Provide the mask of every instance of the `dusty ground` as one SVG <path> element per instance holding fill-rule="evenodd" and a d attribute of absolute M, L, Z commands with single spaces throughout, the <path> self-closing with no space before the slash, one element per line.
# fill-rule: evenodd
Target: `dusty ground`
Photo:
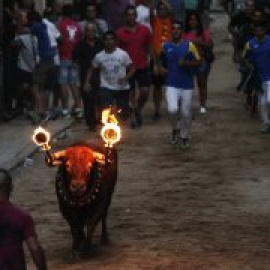
<path fill-rule="evenodd" d="M 92 259 L 81 261 L 76 264 L 69 264 L 67 259 L 71 243 L 70 233 L 66 223 L 59 213 L 54 188 L 54 176 L 56 170 L 45 167 L 42 155 L 37 155 L 34 160 L 34 166 L 17 170 L 14 175 L 17 181 L 13 199 L 32 213 L 36 222 L 39 235 L 48 258 L 50 269 L 64 269 L 73 270 L 78 269 L 113 270 L 156 269 L 160 270 L 189 269 L 270 269 L 270 195 L 269 136 L 264 136 L 259 133 L 259 119 L 250 119 L 243 107 L 243 97 L 234 90 L 238 76 L 230 60 L 231 56 L 230 45 L 222 40 L 226 37 L 225 19 L 217 16 L 213 25 L 217 58 L 210 78 L 209 103 L 209 113 L 205 118 L 198 115 L 198 101 L 194 102 L 195 117 L 193 127 L 192 148 L 188 151 L 183 151 L 168 144 L 169 125 L 165 113 L 161 122 L 155 124 L 150 121 L 151 105 L 147 111 L 146 125 L 140 130 L 124 129 L 123 142 L 118 146 L 120 159 L 119 172 L 119 179 L 109 214 L 109 227 L 112 243 L 111 247 L 99 247 L 97 255 Z M 70 132 L 70 138 L 57 142 L 57 147 L 61 148 L 78 138 L 91 138 L 96 136 L 88 132 L 83 124 L 78 124 Z M 31 263 L 28 269 L 34 269 Z M 96 244 L 99 238 L 95 237 Z"/>

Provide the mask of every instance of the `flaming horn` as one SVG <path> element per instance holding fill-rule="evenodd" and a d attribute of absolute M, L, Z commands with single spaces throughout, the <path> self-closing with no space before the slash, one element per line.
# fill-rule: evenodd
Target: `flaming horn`
<path fill-rule="evenodd" d="M 51 153 L 50 152 L 51 147 L 50 142 L 51 137 L 50 133 L 43 128 L 42 127 L 38 127 L 37 130 L 36 128 L 32 137 L 32 138 L 36 145 L 40 146 L 42 150 L 46 153 L 46 159 L 49 164 L 52 164 L 53 162 L 53 157 Z"/>
<path fill-rule="evenodd" d="M 115 115 L 112 111 L 112 108 L 107 108 L 102 111 L 102 120 L 103 126 L 101 130 L 101 136 L 105 144 L 106 153 L 105 154 L 105 164 L 107 164 L 111 161 L 109 161 L 110 152 L 113 147 L 116 143 L 120 141 L 121 137 L 121 129 L 119 125 L 118 126 L 118 121 Z M 40 146 L 42 150 L 46 153 L 46 160 L 47 164 L 53 166 L 59 164 L 58 160 L 65 157 L 65 151 L 61 151 L 52 155 L 50 151 L 51 147 L 50 143 L 51 137 L 50 133 L 43 128 L 39 126 L 34 132 L 32 138 L 34 142 L 37 146 Z M 99 153 L 95 153 L 96 158 L 101 162 L 104 160 L 104 156 Z"/>
<path fill-rule="evenodd" d="M 107 108 L 102 111 L 102 122 L 103 126 L 101 130 L 101 136 L 105 143 L 106 152 L 105 157 L 105 161 L 107 165 L 109 161 L 108 156 L 109 158 L 111 148 L 118 142 L 120 141 L 121 137 L 121 129 L 119 125 L 118 126 L 118 121 L 116 117 L 113 113 L 111 108 Z"/>

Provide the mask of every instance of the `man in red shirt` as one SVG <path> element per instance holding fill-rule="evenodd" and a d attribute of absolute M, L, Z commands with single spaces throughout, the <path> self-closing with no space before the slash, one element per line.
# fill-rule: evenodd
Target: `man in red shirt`
<path fill-rule="evenodd" d="M 23 249 L 23 242 L 25 241 L 35 264 L 38 270 L 46 270 L 47 268 L 45 256 L 37 237 L 32 217 L 26 212 L 8 201 L 12 190 L 12 178 L 6 170 L 0 168 L 0 270 L 25 270 L 26 267 Z"/>
<path fill-rule="evenodd" d="M 63 17 L 58 25 L 59 30 L 61 34 L 61 41 L 59 47 L 59 53 L 61 62 L 60 65 L 59 84 L 61 85 L 63 113 L 65 115 L 69 113 L 68 108 L 68 92 L 70 87 L 72 92 L 74 100 L 74 104 L 73 108 L 75 113 L 81 113 L 81 99 L 78 86 L 79 85 L 78 70 L 77 66 L 72 60 L 73 49 L 80 40 L 82 36 L 81 29 L 79 25 L 72 17 L 73 10 L 72 5 L 67 4 L 63 6 L 63 11 L 62 9 Z"/>
<path fill-rule="evenodd" d="M 133 107 L 133 112 L 132 127 L 134 128 L 142 126 L 142 118 L 141 113 L 144 106 L 148 98 L 149 93 L 149 89 L 151 84 L 149 68 L 149 57 L 151 45 L 152 40 L 150 30 L 145 26 L 136 22 L 137 14 L 136 7 L 129 5 L 126 10 L 126 25 L 118 29 L 116 33 L 119 41 L 119 46 L 126 51 L 129 55 L 136 69 L 136 72 L 131 82 L 131 87 L 132 91 L 131 100 Z M 135 89 L 137 84 L 139 91 L 138 97 L 136 100 Z"/>

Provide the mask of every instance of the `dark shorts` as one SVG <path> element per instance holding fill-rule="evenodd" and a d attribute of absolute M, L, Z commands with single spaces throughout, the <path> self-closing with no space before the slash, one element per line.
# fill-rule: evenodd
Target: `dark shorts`
<path fill-rule="evenodd" d="M 203 74 L 209 74 L 211 69 L 211 64 L 207 62 L 203 62 L 196 70 L 196 73 Z"/>
<path fill-rule="evenodd" d="M 162 87 L 165 83 L 165 75 L 155 75 L 153 71 L 154 71 L 154 65 L 152 60 L 150 66 L 151 77 L 151 81 L 153 86 L 157 88 L 158 88 Z"/>
<path fill-rule="evenodd" d="M 259 75 L 255 72 L 254 72 L 247 83 L 245 88 L 244 91 L 246 94 L 250 94 L 254 91 L 258 93 L 261 93 L 262 91 L 262 81 L 260 79 Z M 245 77 L 244 78 L 246 79 L 248 75 L 249 74 L 244 74 Z"/>
<path fill-rule="evenodd" d="M 157 87 L 162 87 L 165 83 L 165 76 L 163 75 L 156 75 L 152 74 L 152 82 L 153 86 L 159 88 Z"/>
<path fill-rule="evenodd" d="M 33 77 L 31 72 L 28 72 L 19 68 L 18 67 L 17 73 L 17 77 L 18 87 L 30 87 L 32 84 Z"/>
<path fill-rule="evenodd" d="M 120 109 L 126 109 L 128 106 L 129 108 L 129 95 L 130 91 L 128 90 L 112 90 L 105 88 L 101 88 L 100 95 L 103 109 L 104 108 L 111 106 L 115 106 Z"/>
<path fill-rule="evenodd" d="M 33 84 L 39 85 L 43 87 L 47 86 L 45 85 L 51 80 L 49 79 L 53 77 L 55 71 L 55 67 L 54 60 L 46 60 L 48 61 L 41 60 L 36 66 L 36 67 L 33 73 Z"/>
<path fill-rule="evenodd" d="M 100 93 L 101 104 L 102 108 L 106 108 L 110 106 L 115 106 L 116 108 L 121 110 L 120 116 L 121 115 L 123 115 L 125 119 L 126 118 L 127 118 L 130 112 L 129 102 L 129 98 L 130 90 L 112 90 L 104 88 L 101 88 Z"/>
<path fill-rule="evenodd" d="M 136 85 L 139 88 L 145 87 L 149 87 L 151 86 L 151 82 L 150 69 L 148 68 L 143 68 L 145 69 L 140 69 L 136 70 L 135 74 L 134 75 L 131 79 L 130 81 L 131 89 L 135 89 Z"/>
<path fill-rule="evenodd" d="M 46 84 L 45 85 L 46 89 L 52 92 L 56 89 L 58 84 L 59 70 L 59 66 L 55 65 L 53 69 L 49 78 L 49 79 L 46 80 Z"/>

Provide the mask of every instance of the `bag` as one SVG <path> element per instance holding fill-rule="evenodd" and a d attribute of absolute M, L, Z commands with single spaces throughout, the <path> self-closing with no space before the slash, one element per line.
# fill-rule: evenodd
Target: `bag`
<path fill-rule="evenodd" d="M 215 60 L 215 56 L 212 48 L 205 48 L 203 49 L 204 53 L 204 58 L 207 63 L 213 63 Z"/>

